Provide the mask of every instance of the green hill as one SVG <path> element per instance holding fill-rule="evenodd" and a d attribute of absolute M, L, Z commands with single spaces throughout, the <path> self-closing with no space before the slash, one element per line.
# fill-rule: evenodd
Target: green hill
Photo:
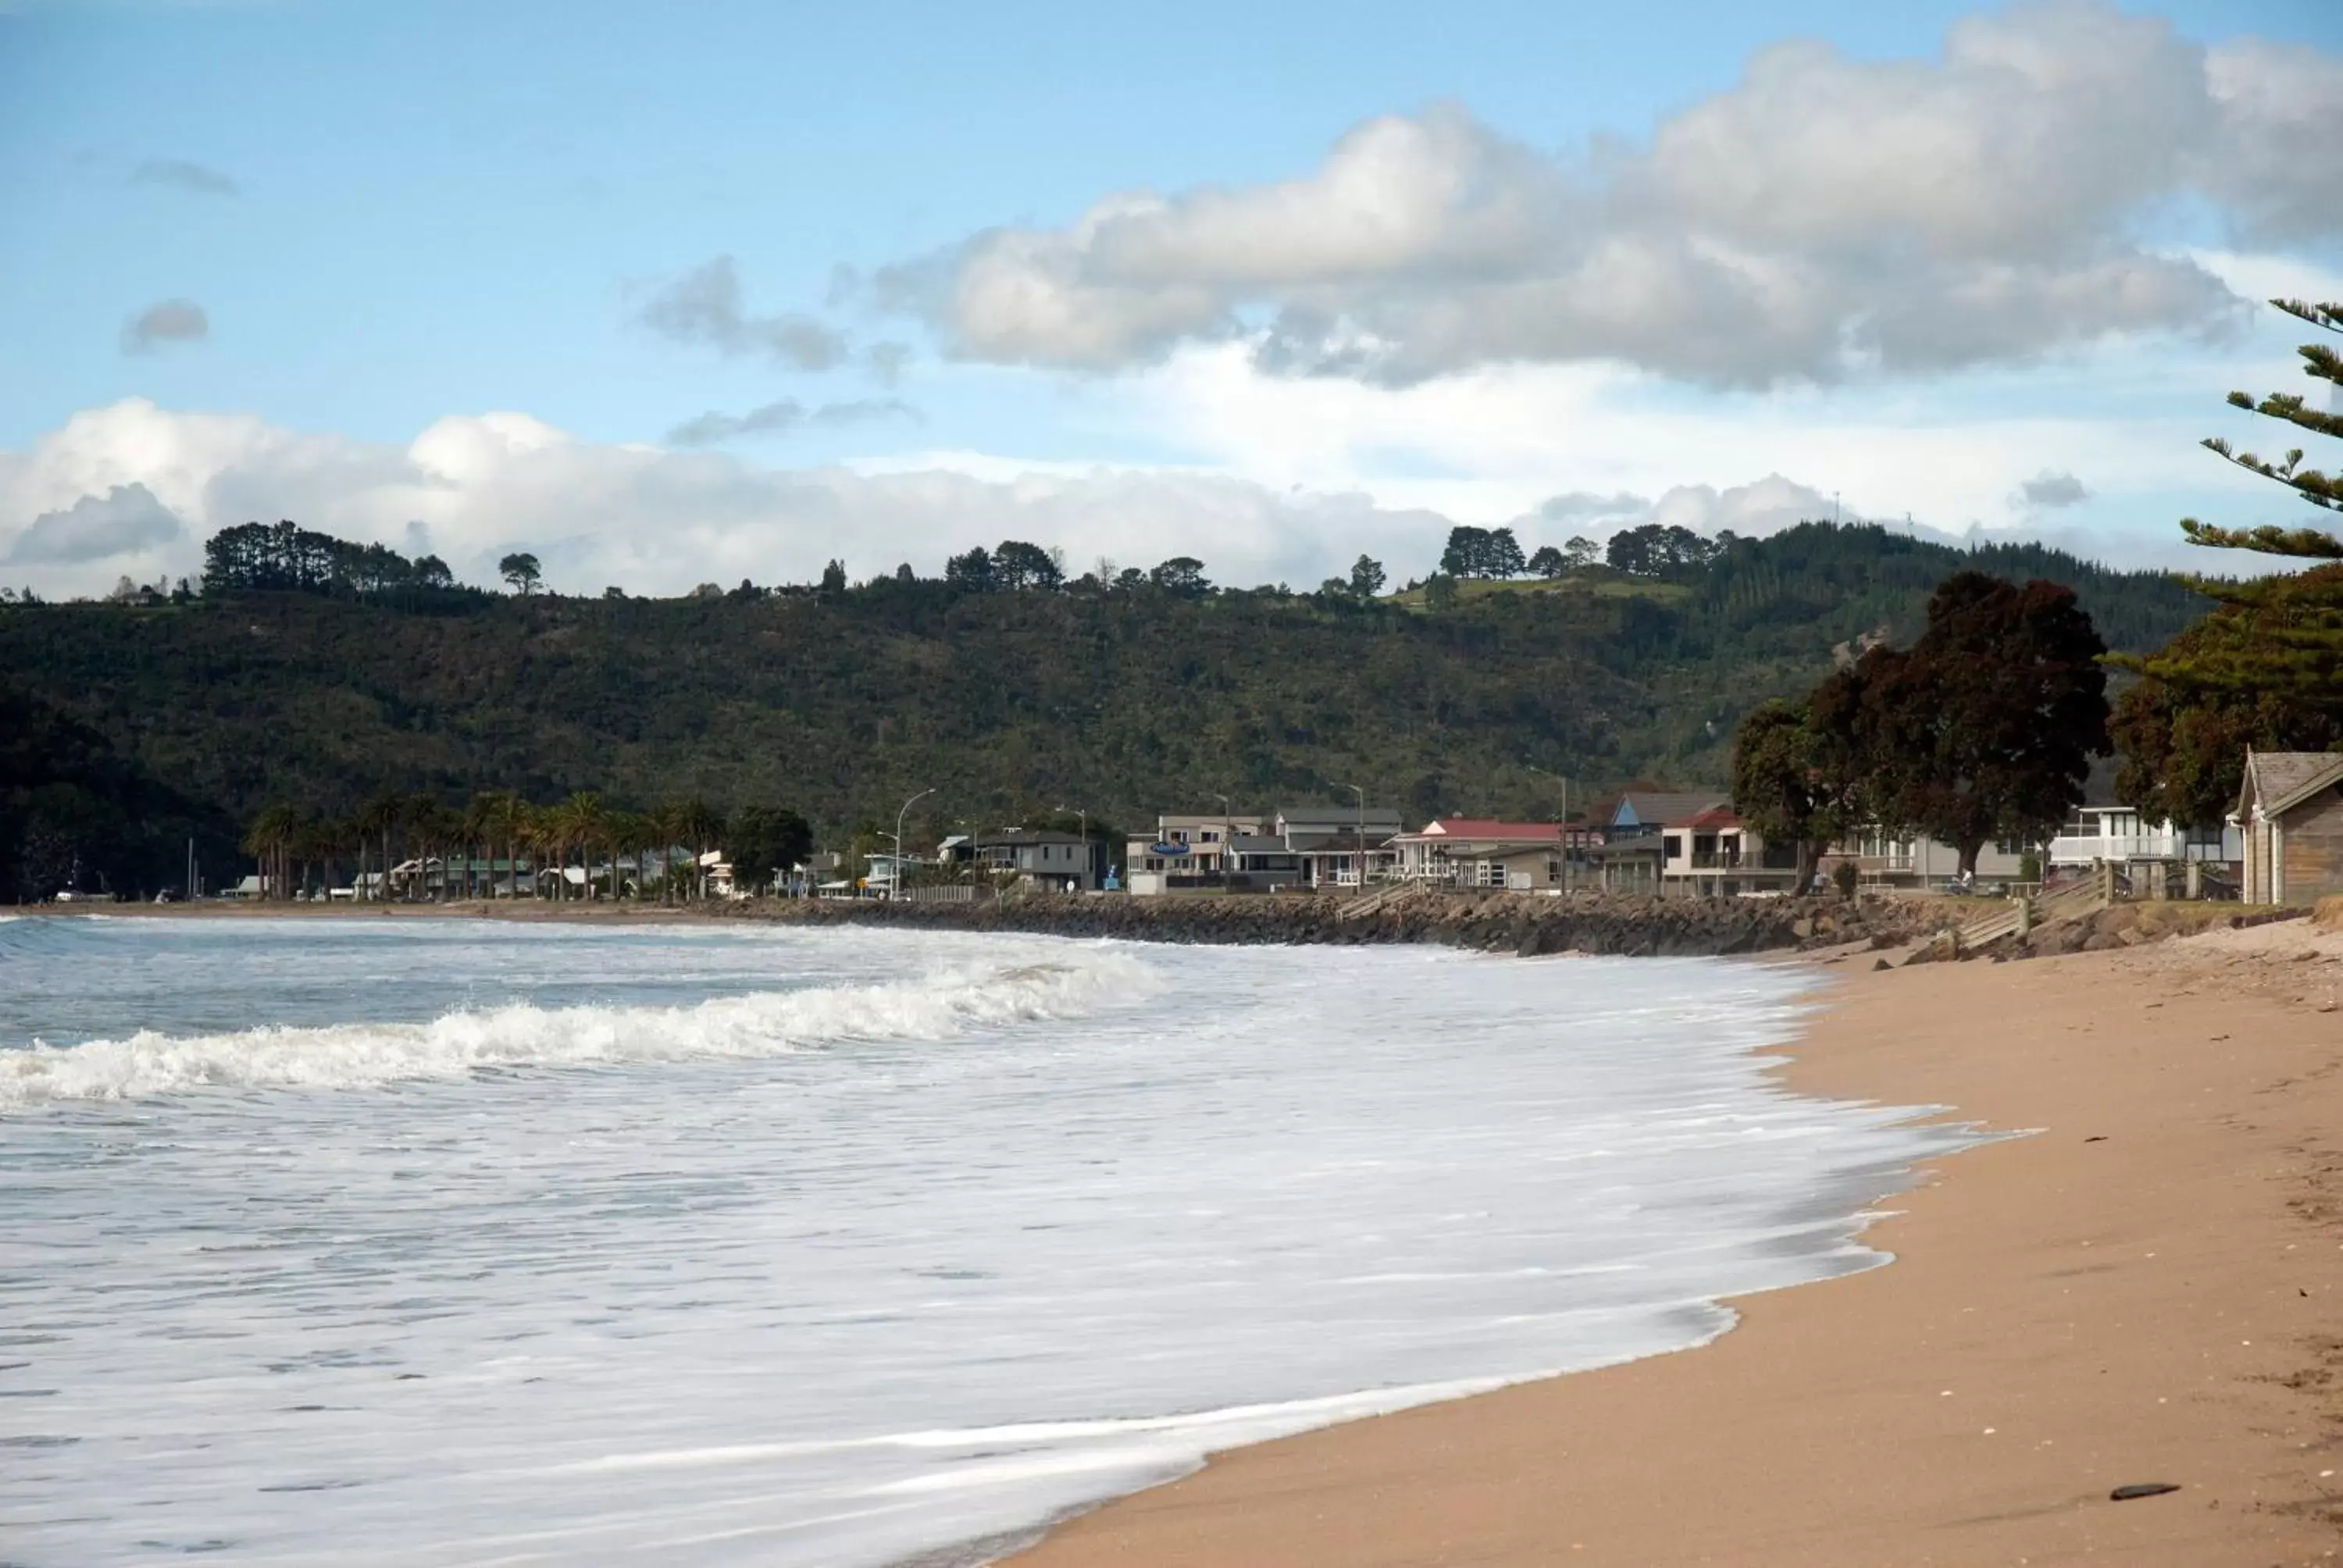
<path fill-rule="evenodd" d="M 142 780 L 206 817 L 212 839 L 274 799 L 335 815 L 385 789 L 466 795 L 501 787 L 543 800 L 587 788 L 629 807 L 697 794 L 722 806 L 787 805 L 831 828 L 885 817 L 912 790 L 937 789 L 914 817 L 930 829 L 996 822 L 1064 805 L 1114 822 L 1142 823 L 1161 809 L 1333 799 L 1353 782 L 1415 818 L 1443 810 L 1552 816 L 1558 772 L 1593 785 L 1643 777 L 1718 783 L 1733 724 L 1756 701 L 1811 686 L 1840 644 L 1875 629 L 1907 638 L 1935 582 L 1960 565 L 2070 583 L 2116 648 L 2153 648 L 2200 614 L 2203 601 L 2159 575 L 2113 573 L 2038 548 L 1962 551 L 1870 528 L 1806 525 L 1763 540 L 1735 540 L 1712 564 L 1662 582 L 1607 572 L 1502 591 L 1470 584 L 1451 608 L 1262 589 L 1185 593 L 1146 585 L 974 591 L 963 584 L 890 578 L 855 588 L 756 589 L 679 599 L 508 598 L 447 587 L 213 592 L 176 603 L 0 606 L 0 668 L 62 719 L 88 728 Z M 115 847 L 118 875 L 145 886 L 170 879 L 176 857 Z"/>

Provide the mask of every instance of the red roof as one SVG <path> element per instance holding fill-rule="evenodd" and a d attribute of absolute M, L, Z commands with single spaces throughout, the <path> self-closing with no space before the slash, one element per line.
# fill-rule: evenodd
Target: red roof
<path fill-rule="evenodd" d="M 1522 840 L 1560 840 L 1561 831 L 1559 825 L 1549 822 L 1509 822 L 1492 819 L 1444 819 L 1429 823 L 1422 831 L 1423 835 L 1464 839 Z"/>
<path fill-rule="evenodd" d="M 1741 820 L 1735 812 L 1729 808 L 1721 806 L 1698 813 L 1683 825 L 1695 829 L 1741 827 Z"/>

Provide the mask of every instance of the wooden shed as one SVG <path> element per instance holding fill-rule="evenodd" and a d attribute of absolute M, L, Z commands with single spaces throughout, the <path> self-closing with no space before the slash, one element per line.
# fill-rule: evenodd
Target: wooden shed
<path fill-rule="evenodd" d="M 2244 839 L 2244 901 L 2261 904 L 2304 903 L 2343 893 L 2343 753 L 2255 752 L 2248 750 L 2236 819 Z"/>

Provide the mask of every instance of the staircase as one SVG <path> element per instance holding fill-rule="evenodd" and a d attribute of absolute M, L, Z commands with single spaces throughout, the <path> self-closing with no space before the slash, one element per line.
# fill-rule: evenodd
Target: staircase
<path fill-rule="evenodd" d="M 2107 877 L 2096 875 L 2037 898 L 2010 900 L 2006 909 L 1977 918 L 1956 930 L 1959 950 L 1971 951 L 2018 931 L 2023 921 L 2035 930 L 2084 918 L 2107 908 L 2111 900 Z M 2030 922 L 2023 920 L 2030 905 Z"/>

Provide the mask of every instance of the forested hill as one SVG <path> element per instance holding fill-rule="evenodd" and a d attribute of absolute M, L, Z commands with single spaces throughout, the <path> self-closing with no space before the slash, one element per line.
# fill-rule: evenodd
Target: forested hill
<path fill-rule="evenodd" d="M 380 792 L 517 790 L 539 800 L 591 789 L 627 807 L 699 794 L 719 806 L 788 805 L 830 828 L 885 817 L 913 789 L 936 788 L 913 819 L 990 824 L 1062 806 L 1134 824 L 1161 809 L 1345 798 L 1351 783 L 1417 819 L 1443 809 L 1552 816 L 1558 772 L 1594 785 L 1635 778 L 1718 782 L 1734 722 L 1759 699 L 1810 687 L 1838 645 L 1876 629 L 1906 639 L 1935 582 L 1960 566 L 2070 583 L 2115 648 L 2152 648 L 2197 616 L 2203 602 L 2159 575 L 2112 573 L 2038 548 L 1957 550 L 1868 527 L 1807 525 L 1641 577 L 1596 565 L 1554 581 L 1468 581 L 1431 608 L 1399 598 L 1131 582 L 1004 589 L 900 576 L 822 588 L 743 589 L 671 599 L 508 597 L 409 582 L 382 592 L 226 588 L 176 601 L 0 606 L 0 671 L 103 737 L 129 767 L 226 820 L 244 821 L 269 800 L 336 815 Z"/>

